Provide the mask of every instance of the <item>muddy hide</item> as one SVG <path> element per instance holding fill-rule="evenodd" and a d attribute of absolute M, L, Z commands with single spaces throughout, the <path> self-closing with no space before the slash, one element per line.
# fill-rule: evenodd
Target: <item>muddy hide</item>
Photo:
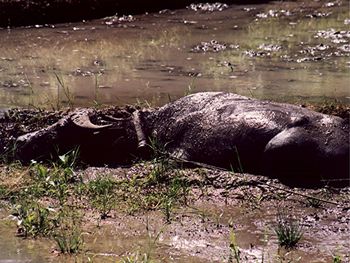
<path fill-rule="evenodd" d="M 81 161 L 94 165 L 114 164 L 117 163 L 122 164 L 131 162 L 135 157 L 138 144 L 137 136 L 134 125 L 130 117 L 122 119 L 112 119 L 109 124 L 101 125 L 92 124 L 90 120 L 93 117 L 94 111 L 83 109 L 79 109 L 46 128 L 20 136 L 17 140 L 16 151 L 16 158 L 23 162 L 27 163 L 33 160 L 56 160 L 58 155 L 63 154 L 73 149 L 78 149 Z"/>
<path fill-rule="evenodd" d="M 226 168 L 238 172 L 244 172 L 263 175 L 280 179 L 283 183 L 293 186 L 313 187 L 341 180 L 342 184 L 349 184 L 349 123 L 344 119 L 319 113 L 294 105 L 257 100 L 230 93 L 218 92 L 205 92 L 187 96 L 167 105 L 152 113 L 144 122 L 149 124 L 149 133 L 161 143 L 171 155 L 182 159 L 204 163 Z"/>

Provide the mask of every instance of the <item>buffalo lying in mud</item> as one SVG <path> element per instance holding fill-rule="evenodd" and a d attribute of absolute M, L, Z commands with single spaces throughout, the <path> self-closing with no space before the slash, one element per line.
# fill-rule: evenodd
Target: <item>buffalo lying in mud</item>
<path fill-rule="evenodd" d="M 155 110 L 137 110 L 133 108 L 116 109 L 107 113 L 92 109 L 77 109 L 71 112 L 49 127 L 20 136 L 17 140 L 17 158 L 25 162 L 35 159 L 47 158 L 58 149 L 62 152 L 80 146 L 81 158 L 86 162 L 92 164 L 117 164 L 130 163 L 138 157 L 147 157 L 147 148 L 151 139 L 157 141 L 170 156 L 255 174 L 260 174 L 279 179 L 286 184 L 304 186 L 317 186 L 324 180 L 345 179 L 349 177 L 349 123 L 341 118 L 319 113 L 297 106 L 253 99 L 229 93 L 217 92 L 205 92 L 187 96 Z"/>

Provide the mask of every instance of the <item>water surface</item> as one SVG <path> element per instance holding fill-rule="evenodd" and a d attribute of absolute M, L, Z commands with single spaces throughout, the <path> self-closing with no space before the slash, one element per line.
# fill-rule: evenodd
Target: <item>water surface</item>
<path fill-rule="evenodd" d="M 116 17 L 80 23 L 39 26 L 28 28 L 0 29 L 0 107 L 28 106 L 54 108 L 65 106 L 88 106 L 106 104 L 146 103 L 153 105 L 161 105 L 191 92 L 206 91 L 228 91 L 259 98 L 298 103 L 333 101 L 349 104 L 350 99 L 349 88 L 349 18 L 348 1 L 329 3 L 324 1 L 301 4 L 297 2 L 280 2 L 261 5 L 231 6 L 221 11 L 210 12 L 187 9 L 134 16 Z"/>

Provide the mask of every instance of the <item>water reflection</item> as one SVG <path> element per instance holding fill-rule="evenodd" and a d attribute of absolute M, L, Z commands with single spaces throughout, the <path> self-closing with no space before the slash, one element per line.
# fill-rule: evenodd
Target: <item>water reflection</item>
<path fill-rule="evenodd" d="M 234 6 L 219 12 L 202 12 L 189 10 L 137 16 L 132 20 L 123 20 L 107 25 L 104 20 L 73 24 L 64 24 L 50 27 L 32 28 L 4 29 L 0 31 L 0 107 L 21 106 L 43 106 L 54 108 L 59 105 L 90 106 L 97 103 L 116 104 L 134 103 L 145 100 L 154 105 L 161 105 L 173 99 L 184 96 L 190 84 L 193 91 L 212 90 L 223 90 L 260 98 L 295 102 L 299 101 L 320 102 L 327 100 L 336 100 L 343 103 L 349 103 L 349 51 L 341 46 L 348 45 L 350 36 L 345 21 L 349 18 L 344 6 L 325 7 L 322 3 L 310 3 L 310 7 L 302 9 L 295 2 L 254 6 Z M 225 48 L 221 50 L 211 49 L 192 51 L 202 43 L 211 43 L 212 39 Z M 335 43 L 334 38 L 324 37 L 329 29 L 341 31 L 343 43 Z M 331 14 L 315 18 L 311 15 L 327 12 Z M 316 48 L 321 45 L 328 48 Z"/>

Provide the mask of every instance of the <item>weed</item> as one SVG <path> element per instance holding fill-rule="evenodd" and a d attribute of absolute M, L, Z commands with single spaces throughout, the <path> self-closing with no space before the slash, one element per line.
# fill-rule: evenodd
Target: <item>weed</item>
<path fill-rule="evenodd" d="M 342 263 L 342 260 L 340 256 L 338 255 L 333 255 L 333 263 Z"/>
<path fill-rule="evenodd" d="M 64 254 L 75 254 L 81 251 L 84 243 L 83 238 L 81 227 L 81 219 L 80 215 L 73 210 L 67 207 L 63 207 L 58 215 L 57 219 L 58 225 L 55 229 L 53 235 L 52 235 L 58 246 L 60 252 Z"/>
<path fill-rule="evenodd" d="M 187 203 L 187 197 L 189 189 L 187 180 L 183 179 L 179 177 L 175 177 L 175 178 L 171 180 L 170 184 L 167 188 L 167 190 L 164 195 L 161 203 L 163 214 L 164 212 L 165 218 L 167 223 L 170 223 L 171 219 L 171 214 L 174 208 L 174 204 L 181 202 L 181 196 L 182 198 L 183 203 Z"/>
<path fill-rule="evenodd" d="M 32 162 L 29 172 L 32 183 L 21 193 L 24 198 L 29 196 L 38 198 L 44 196 L 49 196 L 58 200 L 61 206 L 64 205 L 70 193 L 70 184 L 77 180 L 74 172 L 73 168 L 76 162 L 77 156 L 77 151 L 73 150 L 63 155 L 59 156 L 59 163 L 54 163 L 50 168 L 40 163 Z"/>
<path fill-rule="evenodd" d="M 95 82 L 94 83 L 94 98 L 93 102 L 95 107 L 97 108 L 101 106 L 101 104 L 99 100 L 99 91 L 98 76 L 99 78 L 100 74 L 93 74 Z"/>
<path fill-rule="evenodd" d="M 55 71 L 54 74 L 58 82 L 57 92 L 57 96 L 56 109 L 59 110 L 60 108 L 60 88 L 62 88 L 64 94 L 67 100 L 68 104 L 69 107 L 73 107 L 74 96 L 68 86 L 66 86 L 62 77 L 63 76 L 59 76 Z"/>
<path fill-rule="evenodd" d="M 18 220 L 17 225 L 17 232 L 19 236 L 27 237 L 46 236 L 50 234 L 53 227 L 52 222 L 49 218 L 49 209 L 42 206 L 34 202 L 27 201 L 23 201 L 22 203 L 16 206 L 13 214 L 17 216 Z"/>
<path fill-rule="evenodd" d="M 148 179 L 149 179 L 148 182 L 150 184 L 160 183 L 164 181 L 165 179 L 165 174 L 169 168 L 169 160 L 164 158 L 160 158 L 156 160 L 155 158 L 153 161 L 153 167 L 154 167 L 150 173 Z"/>
<path fill-rule="evenodd" d="M 307 197 L 306 199 L 308 207 L 309 206 L 315 208 L 320 208 L 322 204 L 321 200 L 320 200 L 316 198 L 311 197 Z"/>
<path fill-rule="evenodd" d="M 0 200 L 7 198 L 10 191 L 9 190 L 6 186 L 0 185 Z"/>
<path fill-rule="evenodd" d="M 193 78 L 189 85 L 188 84 L 187 90 L 186 90 L 184 95 L 186 96 L 190 95 L 194 93 L 196 88 L 195 83 L 195 78 Z"/>
<path fill-rule="evenodd" d="M 148 254 L 146 253 L 142 254 L 139 252 L 135 252 L 137 253 L 132 253 L 132 254 L 121 259 L 120 263 L 151 263 L 152 261 L 150 259 Z"/>
<path fill-rule="evenodd" d="M 58 165 L 62 168 L 68 168 L 73 169 L 77 164 L 77 163 L 79 156 L 79 147 L 76 148 L 71 150 L 64 154 L 59 156 L 59 161 Z"/>
<path fill-rule="evenodd" d="M 93 206 L 99 210 L 101 216 L 101 220 L 107 218 L 108 214 L 115 205 L 116 201 L 114 190 L 115 188 L 115 183 L 112 179 L 107 177 L 108 178 L 105 178 L 101 177 L 97 179 L 88 183 L 88 190 L 89 196 Z"/>
<path fill-rule="evenodd" d="M 302 227 L 299 222 L 293 219 L 289 218 L 285 216 L 279 215 L 277 219 L 277 224 L 274 228 L 274 230 L 277 236 L 279 245 L 282 247 L 289 248 L 294 248 L 303 236 L 303 232 Z"/>
<path fill-rule="evenodd" d="M 240 156 L 238 150 L 236 146 L 233 146 L 234 155 L 234 159 L 233 159 L 235 164 L 234 167 L 231 163 L 231 171 L 233 172 L 237 171 L 239 173 L 244 173 L 243 166 L 241 162 Z"/>
<path fill-rule="evenodd" d="M 172 209 L 173 211 L 173 206 L 174 200 L 170 198 L 167 195 L 166 198 L 165 197 L 162 203 L 164 204 L 162 206 L 165 217 L 167 223 L 169 223 L 172 221 L 170 220 Z"/>
<path fill-rule="evenodd" d="M 233 260 L 237 261 L 236 262 L 236 263 L 240 263 L 240 250 L 236 242 L 236 237 L 234 232 L 233 227 L 231 227 L 230 232 L 230 242 L 229 246 L 230 250 L 230 254 L 229 256 L 228 263 L 233 263 Z"/>
<path fill-rule="evenodd" d="M 164 181 L 165 177 L 165 173 L 172 168 L 172 165 L 170 161 L 169 157 L 166 153 L 165 149 L 166 147 L 166 143 L 165 145 L 161 143 L 157 140 L 153 138 L 150 138 L 150 144 L 149 146 L 153 152 L 153 164 L 154 168 L 150 174 L 149 175 L 149 182 L 152 183 L 159 183 Z"/>

